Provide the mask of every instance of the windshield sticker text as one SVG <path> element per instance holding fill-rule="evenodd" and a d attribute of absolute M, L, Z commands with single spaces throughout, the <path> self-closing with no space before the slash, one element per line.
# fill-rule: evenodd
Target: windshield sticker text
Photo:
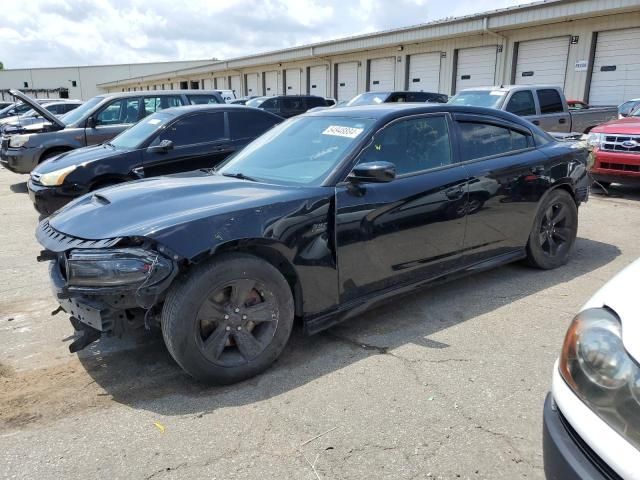
<path fill-rule="evenodd" d="M 351 138 L 356 138 L 363 130 L 362 128 L 358 128 L 339 126 L 329 126 L 321 133 L 324 135 L 330 135 Z"/>

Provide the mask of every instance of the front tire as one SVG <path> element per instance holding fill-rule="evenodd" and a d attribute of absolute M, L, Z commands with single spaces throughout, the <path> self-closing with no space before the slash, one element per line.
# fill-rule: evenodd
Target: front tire
<path fill-rule="evenodd" d="M 553 269 L 567 263 L 577 235 L 578 221 L 578 213 L 576 204 L 569 193 L 561 189 L 556 189 L 548 193 L 542 201 L 537 212 L 527 246 L 527 262 L 532 266 L 542 269 Z"/>
<path fill-rule="evenodd" d="M 196 267 L 184 277 L 178 279 L 168 294 L 163 308 L 161 321 L 164 340 L 171 355 L 186 372 L 200 381 L 216 384 L 229 384 L 244 380 L 260 373 L 270 366 L 282 352 L 291 334 L 294 315 L 293 297 L 287 281 L 275 267 L 260 258 L 240 253 L 224 254 Z"/>

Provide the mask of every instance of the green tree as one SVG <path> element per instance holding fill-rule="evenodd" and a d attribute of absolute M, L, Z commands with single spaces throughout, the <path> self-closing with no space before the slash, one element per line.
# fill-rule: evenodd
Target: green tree
<path fill-rule="evenodd" d="M 4 66 L 2 62 L 0 62 L 0 70 L 3 70 L 4 68 Z"/>

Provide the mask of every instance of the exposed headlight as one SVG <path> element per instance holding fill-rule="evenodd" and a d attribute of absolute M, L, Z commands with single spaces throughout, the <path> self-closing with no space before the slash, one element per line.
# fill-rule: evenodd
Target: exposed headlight
<path fill-rule="evenodd" d="M 612 311 L 606 308 L 595 308 L 583 311 L 575 317 L 566 335 L 559 364 L 560 372 L 567 383 L 582 400 L 590 408 L 614 429 L 638 448 L 640 448 L 640 368 L 625 350 L 622 340 L 620 321 Z"/>
<path fill-rule="evenodd" d="M 135 288 L 149 287 L 167 278 L 172 271 L 172 263 L 169 259 L 158 253 L 143 249 L 135 248 L 122 248 L 124 249 L 100 250 L 72 250 L 66 260 L 66 269 L 67 283 L 69 287 L 108 287 L 121 286 Z"/>
<path fill-rule="evenodd" d="M 591 147 L 599 147 L 602 142 L 603 142 L 604 138 L 604 134 L 598 133 L 589 133 L 586 138 L 587 144 Z"/>
<path fill-rule="evenodd" d="M 62 184 L 67 176 L 78 167 L 72 165 L 49 173 L 41 175 L 39 179 L 39 183 L 45 186 L 58 186 Z"/>
<path fill-rule="evenodd" d="M 32 136 L 30 135 L 14 135 L 10 137 L 9 145 L 10 147 L 19 148 L 26 144 L 30 138 Z"/>

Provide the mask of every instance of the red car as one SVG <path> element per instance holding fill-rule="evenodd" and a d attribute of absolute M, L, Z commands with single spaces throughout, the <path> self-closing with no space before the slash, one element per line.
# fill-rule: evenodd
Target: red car
<path fill-rule="evenodd" d="M 593 128 L 588 136 L 588 142 L 594 149 L 595 162 L 591 171 L 593 177 L 601 184 L 606 187 L 612 183 L 633 183 L 640 184 L 640 109 L 636 109 L 628 117 L 606 123 Z"/>

